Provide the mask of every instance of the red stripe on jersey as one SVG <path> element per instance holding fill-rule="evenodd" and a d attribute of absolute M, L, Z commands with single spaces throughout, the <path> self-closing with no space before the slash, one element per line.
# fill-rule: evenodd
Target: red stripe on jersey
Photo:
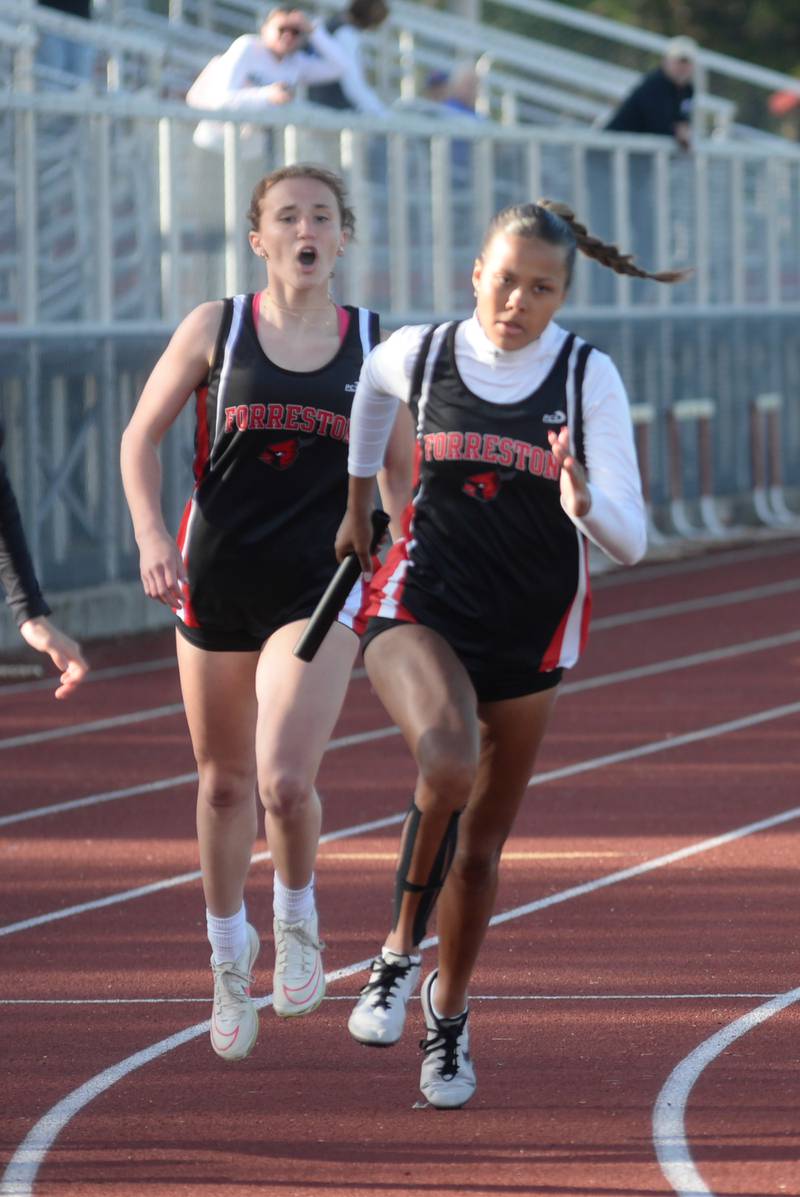
<path fill-rule="evenodd" d="M 408 566 L 408 545 L 413 541 L 414 499 L 405 508 L 401 519 L 402 537 L 391 547 L 384 564 L 375 570 L 370 586 L 366 607 L 362 610 L 365 617 L 381 615 L 414 623 L 419 622 L 402 604 L 405 570 Z M 415 493 L 419 483 L 422 458 L 422 445 L 416 440 L 413 468 L 412 489 Z M 385 603 L 392 607 L 391 615 L 379 609 Z M 387 586 L 391 586 L 391 594 L 386 593 Z M 400 578 L 393 577 L 400 570 Z"/>
<path fill-rule="evenodd" d="M 404 585 L 402 578 L 408 565 L 407 538 L 403 538 L 392 546 L 384 564 L 373 575 L 365 608 L 363 612 L 365 617 L 380 616 L 399 619 L 408 622 L 417 623 L 416 619 L 402 604 Z M 384 602 L 391 607 L 391 611 L 380 610 Z M 394 575 L 401 570 L 401 576 L 399 580 Z"/>
<path fill-rule="evenodd" d="M 571 603 L 558 626 L 554 635 L 546 649 L 539 668 L 539 672 L 548 672 L 558 667 L 566 628 L 572 608 Z"/>
<path fill-rule="evenodd" d="M 188 557 L 185 551 L 188 527 L 191 513 L 193 500 L 189 499 L 185 507 L 176 539 L 186 572 L 188 573 Z M 182 621 L 189 627 L 199 627 L 200 625 L 191 603 L 188 582 L 182 582 L 180 586 L 183 599 L 182 607 L 183 607 Z"/>
<path fill-rule="evenodd" d="M 200 481 L 204 475 L 208 464 L 210 453 L 210 435 L 208 419 L 207 403 L 208 387 L 204 386 L 196 391 L 196 420 L 195 453 L 193 468 L 194 475 L 196 482 Z"/>
<path fill-rule="evenodd" d="M 581 538 L 583 542 L 578 550 L 584 555 L 584 572 L 586 587 L 583 594 L 576 594 L 563 616 L 542 658 L 539 671 L 546 672 L 558 667 L 561 662 L 565 635 L 570 618 L 575 608 L 576 601 L 581 602 L 580 619 L 579 645 L 575 660 L 583 652 L 588 636 L 591 608 L 591 594 L 589 580 L 588 563 L 589 559 L 588 542 Z"/>

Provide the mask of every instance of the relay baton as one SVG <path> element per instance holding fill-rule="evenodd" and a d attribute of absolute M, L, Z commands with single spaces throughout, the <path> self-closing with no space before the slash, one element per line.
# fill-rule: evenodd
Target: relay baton
<path fill-rule="evenodd" d="M 355 553 L 351 553 L 341 562 L 293 650 L 293 654 L 305 662 L 310 662 L 313 658 L 331 626 L 336 619 L 362 571 L 359 559 Z M 373 534 L 370 546 L 370 554 L 376 553 L 389 525 L 389 517 L 386 512 L 376 508 L 371 515 Z"/>

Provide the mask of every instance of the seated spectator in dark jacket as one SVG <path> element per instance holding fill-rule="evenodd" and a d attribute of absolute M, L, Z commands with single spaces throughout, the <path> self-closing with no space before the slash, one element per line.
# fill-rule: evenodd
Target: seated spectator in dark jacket
<path fill-rule="evenodd" d="M 325 28 L 335 39 L 347 56 L 349 65 L 337 80 L 325 83 L 316 83 L 309 87 L 307 93 L 309 101 L 337 109 L 349 109 L 375 115 L 382 115 L 387 111 L 386 107 L 366 81 L 360 57 L 361 32 L 377 29 L 388 16 L 389 10 L 385 0 L 352 0 L 347 8 L 330 16 L 325 23 Z"/>
<path fill-rule="evenodd" d="M 691 110 L 694 91 L 692 81 L 698 49 L 696 43 L 689 37 L 677 37 L 668 42 L 661 65 L 648 73 L 622 102 L 604 128 L 613 131 L 673 136 L 682 149 L 689 149 L 691 138 Z"/>

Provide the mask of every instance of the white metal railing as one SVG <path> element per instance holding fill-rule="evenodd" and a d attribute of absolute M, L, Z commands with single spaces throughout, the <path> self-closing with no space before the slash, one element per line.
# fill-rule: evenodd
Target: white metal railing
<path fill-rule="evenodd" d="M 135 576 L 135 558 L 116 471 L 116 440 L 147 373 L 177 320 L 201 300 L 262 285 L 247 246 L 243 214 L 250 185 L 265 166 L 314 156 L 344 173 L 359 220 L 358 235 L 343 261 L 336 294 L 381 310 L 385 325 L 464 315 L 471 309 L 470 267 L 487 220 L 497 207 L 545 193 L 569 201 L 594 232 L 636 253 L 646 266 L 696 265 L 695 278 L 675 288 L 615 276 L 580 258 L 564 321 L 614 356 L 633 398 L 648 411 L 650 516 L 661 535 L 705 536 L 731 532 L 742 509 L 771 528 L 788 524 L 800 482 L 800 218 L 800 150 L 790 145 L 703 141 L 692 156 L 678 154 L 668 139 L 601 135 L 584 128 L 511 127 L 471 120 L 436 122 L 409 115 L 353 118 L 344 129 L 337 113 L 307 106 L 276 110 L 264 127 L 270 159 L 251 162 L 236 112 L 207 114 L 225 122 L 224 150 L 219 156 L 193 147 L 191 132 L 201 113 L 140 95 L 20 94 L 8 96 L 0 126 L 0 335 L 0 401 L 10 430 L 7 454 L 37 560 L 48 589 L 106 585 Z M 184 426 L 170 442 L 166 510 L 173 523 L 187 493 L 189 430 Z M 761 439 L 751 451 L 751 421 Z"/>
<path fill-rule="evenodd" d="M 0 173 L 0 208 L 14 197 L 20 215 L 0 257 L 0 315 L 6 329 L 56 321 L 174 320 L 210 294 L 245 288 L 253 276 L 241 214 L 262 167 L 302 158 L 322 160 L 346 175 L 362 215 L 362 235 L 352 248 L 342 275 L 348 286 L 358 277 L 360 297 L 398 320 L 432 310 L 461 311 L 469 301 L 470 264 L 487 218 L 500 206 L 546 193 L 568 201 L 597 234 L 633 252 L 646 268 L 694 265 L 691 281 L 669 289 L 624 278 L 580 259 L 571 302 L 574 309 L 593 313 L 685 309 L 786 309 L 800 304 L 800 148 L 707 140 L 690 156 L 676 152 L 669 139 L 603 134 L 575 126 L 522 128 L 472 120 L 435 121 L 397 111 L 390 118 L 354 117 L 343 130 L 340 113 L 300 104 L 274 110 L 263 124 L 267 157 L 251 161 L 237 112 L 207 113 L 227 125 L 223 155 L 195 148 L 190 133 L 202 113 L 179 103 L 126 95 L 12 94 L 0 119 L 0 139 L 9 151 L 7 174 Z M 63 271 L 80 268 L 81 286 L 64 289 Z M 390 198 L 403 187 L 409 200 L 404 214 Z M 410 297 L 407 310 L 397 305 L 399 295 Z"/>

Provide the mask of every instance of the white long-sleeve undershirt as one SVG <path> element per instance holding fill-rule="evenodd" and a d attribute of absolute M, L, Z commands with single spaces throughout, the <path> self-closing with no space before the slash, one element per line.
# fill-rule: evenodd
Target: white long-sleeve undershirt
<path fill-rule="evenodd" d="M 584 519 L 570 517 L 577 528 L 616 562 L 631 565 L 643 556 L 646 546 L 646 521 L 627 393 L 616 366 L 606 354 L 594 349 L 588 360 L 583 386 L 584 446 L 591 507 Z M 355 477 L 372 477 L 380 468 L 399 402 L 408 401 L 411 376 L 428 326 L 404 326 L 371 352 L 364 363 L 352 408 L 348 472 Z M 568 333 L 552 321 L 536 341 L 522 349 L 506 351 L 495 348 L 474 316 L 457 327 L 455 342 L 456 366 L 466 387 L 482 399 L 500 405 L 518 402 L 537 390 L 551 370 Z"/>

